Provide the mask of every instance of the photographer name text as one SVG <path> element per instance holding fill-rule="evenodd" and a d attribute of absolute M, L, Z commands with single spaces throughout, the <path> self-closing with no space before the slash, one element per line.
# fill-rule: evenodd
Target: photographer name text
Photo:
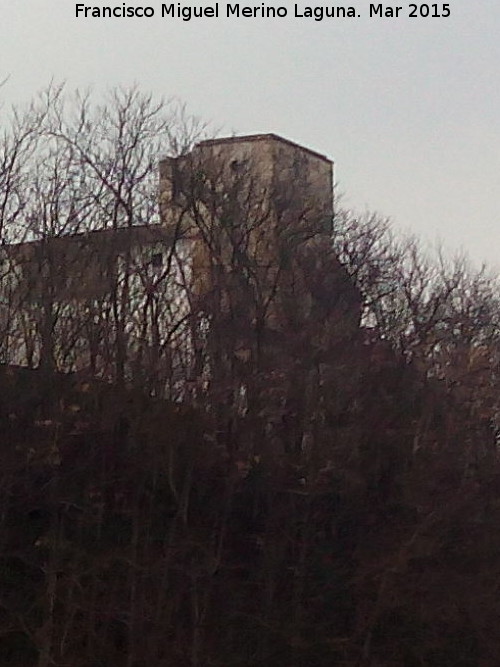
<path fill-rule="evenodd" d="M 151 18 L 158 17 L 168 20 L 178 20 L 186 22 L 196 19 L 216 19 L 220 18 L 247 19 L 277 19 L 290 18 L 312 20 L 319 22 L 334 19 L 353 19 L 365 17 L 376 19 L 399 19 L 403 18 L 426 19 L 445 19 L 451 16 L 451 7 L 450 3 L 434 4 L 422 4 L 390 5 L 375 3 L 367 4 L 363 11 L 358 7 L 343 5 L 307 5 L 295 4 L 291 6 L 263 4 L 247 5 L 236 3 L 215 3 L 208 5 L 189 5 L 178 2 L 162 4 L 157 7 L 122 3 L 114 6 L 101 6 L 79 3 L 75 4 L 75 16 L 79 19 L 96 19 Z"/>

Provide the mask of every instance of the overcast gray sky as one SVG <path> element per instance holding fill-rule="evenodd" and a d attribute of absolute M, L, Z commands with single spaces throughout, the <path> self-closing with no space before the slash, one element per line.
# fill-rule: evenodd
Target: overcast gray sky
<path fill-rule="evenodd" d="M 161 18 L 161 2 L 154 0 L 129 0 L 127 6 L 148 5 L 155 9 L 154 18 L 76 18 L 73 0 L 0 0 L 0 78 L 11 75 L 2 97 L 9 103 L 26 101 L 51 80 L 66 81 L 72 87 L 128 85 L 136 82 L 144 90 L 185 100 L 189 111 L 228 133 L 275 132 L 331 156 L 336 162 L 336 179 L 348 205 L 387 214 L 399 226 L 429 241 L 441 238 L 450 249 L 465 248 L 475 261 L 500 265 L 500 2 L 496 0 L 451 0 L 449 18 L 408 18 L 410 3 L 401 3 L 400 17 L 391 19 L 369 17 L 370 2 L 351 0 L 360 18 L 315 20 L 294 17 L 294 4 L 285 0 L 273 3 L 288 8 L 287 19 L 225 18 L 226 2 L 219 2 L 219 18 L 179 19 Z M 113 0 L 86 0 L 98 6 L 124 4 Z M 443 3 L 428 6 L 443 14 Z M 204 0 L 195 6 L 212 6 L 210 0 Z M 300 13 L 307 4 L 299 3 Z"/>

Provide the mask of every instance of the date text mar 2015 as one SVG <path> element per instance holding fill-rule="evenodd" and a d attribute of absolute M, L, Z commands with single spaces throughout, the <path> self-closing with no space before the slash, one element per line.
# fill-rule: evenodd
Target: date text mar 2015
<path fill-rule="evenodd" d="M 226 3 L 225 12 L 219 10 L 219 2 L 207 6 L 198 5 L 186 5 L 179 2 L 161 5 L 161 18 L 177 18 L 187 22 L 194 18 L 218 18 L 225 15 L 226 18 L 283 18 L 290 16 L 318 21 L 330 18 L 358 18 L 366 14 L 362 14 L 352 6 L 303 6 L 295 3 L 293 16 L 286 6 L 268 5 L 264 3 L 251 6 L 238 3 Z M 407 17 L 412 18 L 445 18 L 450 16 L 450 7 L 449 3 L 437 4 L 430 4 L 386 5 L 379 3 L 370 3 L 368 9 L 369 17 L 386 19 Z M 75 5 L 77 18 L 151 18 L 158 14 L 153 6 L 134 6 L 125 4 L 112 6 L 90 6 L 79 3 Z"/>

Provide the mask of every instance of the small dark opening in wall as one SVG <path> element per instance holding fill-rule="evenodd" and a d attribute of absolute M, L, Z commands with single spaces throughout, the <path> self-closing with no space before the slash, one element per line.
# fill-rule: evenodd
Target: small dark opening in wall
<path fill-rule="evenodd" d="M 231 170 L 235 173 L 240 173 L 244 171 L 247 167 L 248 163 L 248 160 L 244 159 L 243 160 L 233 159 L 229 164 Z"/>
<path fill-rule="evenodd" d="M 181 192 L 181 175 L 180 173 L 178 159 L 171 159 L 171 195 L 173 201 L 177 200 Z"/>
<path fill-rule="evenodd" d="M 151 259 L 151 266 L 155 269 L 161 269 L 163 265 L 163 254 L 161 253 L 153 253 Z"/>

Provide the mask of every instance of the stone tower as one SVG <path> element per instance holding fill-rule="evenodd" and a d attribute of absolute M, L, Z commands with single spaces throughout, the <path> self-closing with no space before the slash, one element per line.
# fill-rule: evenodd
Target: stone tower
<path fill-rule="evenodd" d="M 228 267 L 242 243 L 249 260 L 258 270 L 267 271 L 266 282 L 273 283 L 273 267 L 280 263 L 284 248 L 294 243 L 300 234 L 305 242 L 313 236 L 324 235 L 325 239 L 330 237 L 333 211 L 333 162 L 320 154 L 273 134 L 258 134 L 247 136 L 206 140 L 199 143 L 185 156 L 164 159 L 160 165 L 160 198 L 163 227 L 180 236 L 192 260 L 193 280 L 199 293 L 209 290 L 211 282 L 209 266 L 218 252 L 219 268 Z"/>

